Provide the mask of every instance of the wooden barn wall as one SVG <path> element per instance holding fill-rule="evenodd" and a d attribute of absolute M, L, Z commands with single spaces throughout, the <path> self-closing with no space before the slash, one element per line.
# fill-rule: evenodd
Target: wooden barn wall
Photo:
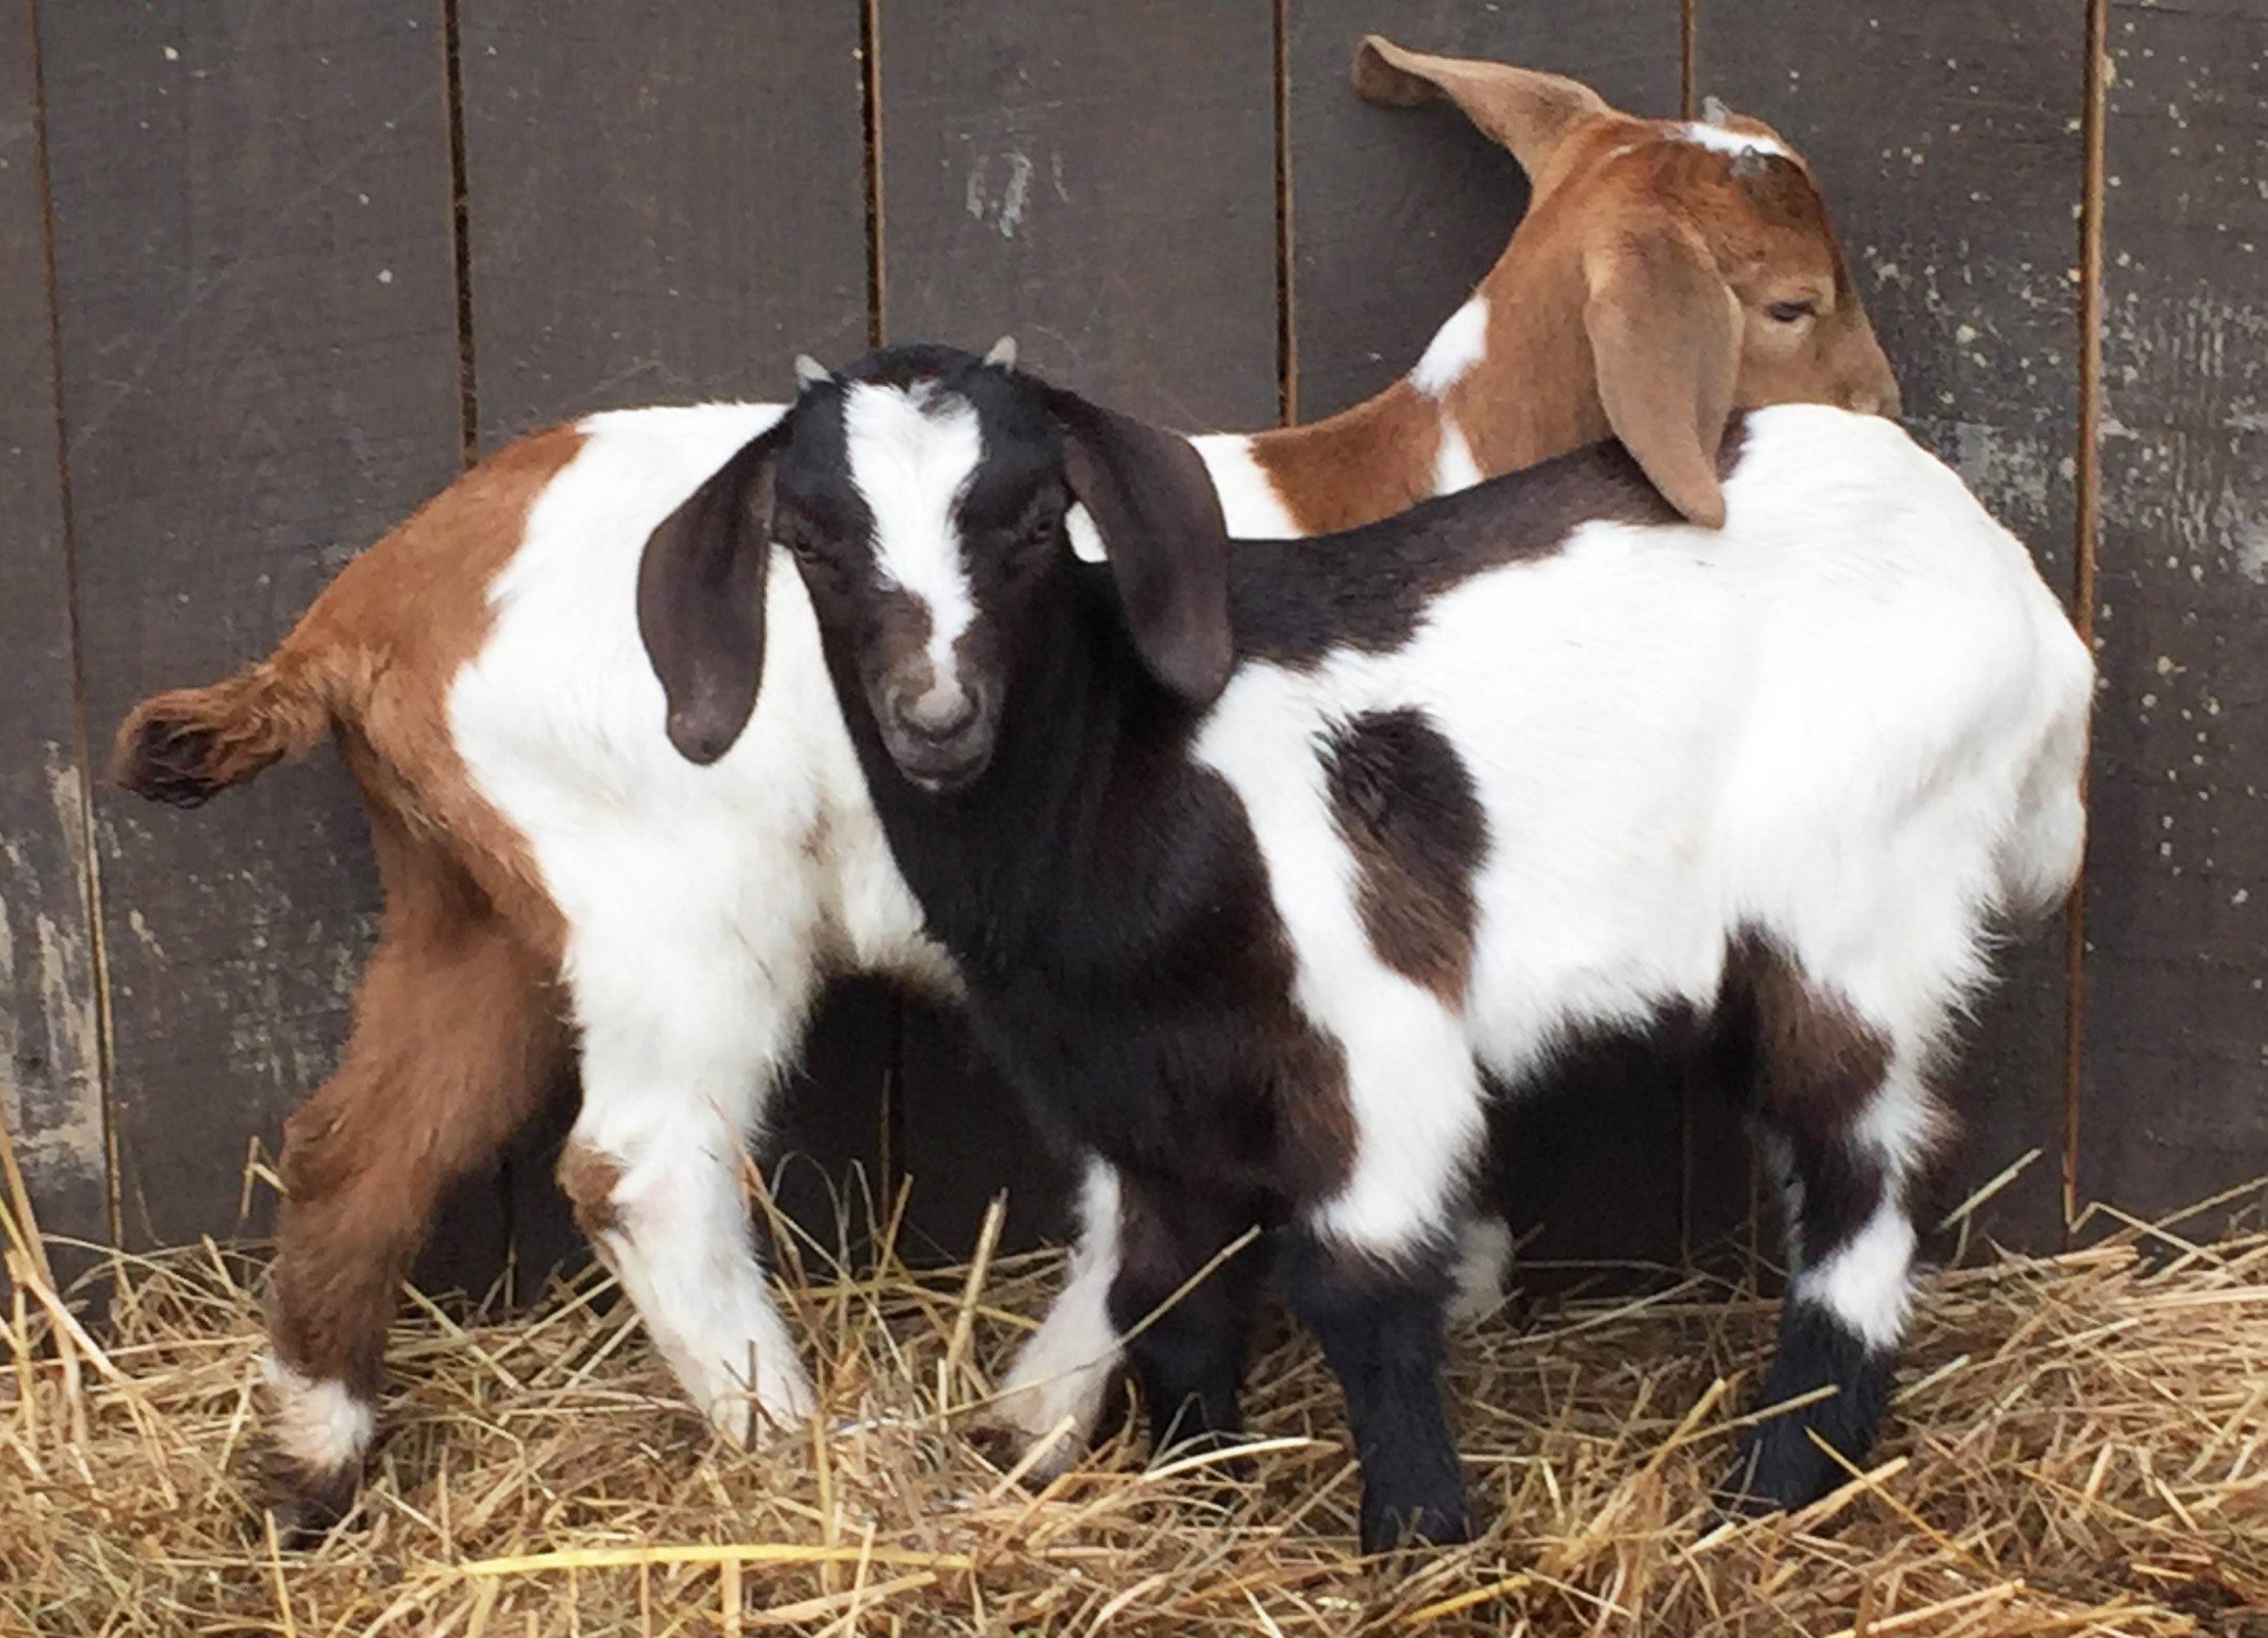
<path fill-rule="evenodd" d="M 0 492 L 12 525 L 0 573 L 0 1119 L 48 1231 L 137 1246 L 265 1231 L 273 1192 L 247 1184 L 247 1155 L 328 1072 L 375 930 L 378 895 L 353 789 L 328 751 L 191 814 L 152 809 L 108 787 L 103 771 L 116 721 L 146 691 L 217 677 L 265 652 L 338 566 L 482 453 L 542 422 L 630 402 L 784 395 L 796 350 L 839 361 L 879 339 L 1017 340 L 1028 364 L 1142 414 L 1196 429 L 1328 415 L 1392 380 L 1496 255 L 1526 201 L 1518 166 L 1450 110 L 1365 105 L 1346 80 L 1362 33 L 1575 74 L 1633 111 L 1674 114 L 1710 93 L 1775 122 L 1811 157 L 1905 395 L 1909 420 L 2027 541 L 2103 658 L 2088 874 L 2070 918 L 2018 938 L 1952 1078 L 1970 1118 L 1950 1199 L 2037 1151 L 1977 1219 L 1991 1236 L 2049 1246 L 2088 1199 L 2160 1213 L 2268 1171 L 2268 0 L 2016 0 L 1998 9 L 1787 0 L 1609 0 L 1581 7 L 1418 0 L 1071 0 L 1047 8 L 861 0 L 631 15 L 519 0 L 225 0 L 202 7 L 21 0 L 0 35 Z M 1008 1189 L 1013 1244 L 1057 1230 L 1064 1179 L 949 1015 L 865 981 L 831 996 L 776 1133 L 785 1203 L 823 1234 L 850 1167 L 880 1192 L 912 1177 L 909 1250 L 965 1250 L 992 1194 Z M 1669 1258 L 1719 1244 L 1749 1221 L 1753 1177 L 1721 1089 L 1646 1077 L 1529 1124 L 1521 1208 L 1543 1259 Z M 548 1176 L 573 1088 L 551 1120 L 453 1202 L 424 1277 L 480 1285 L 507 1257 L 545 1267 L 573 1245 Z"/>

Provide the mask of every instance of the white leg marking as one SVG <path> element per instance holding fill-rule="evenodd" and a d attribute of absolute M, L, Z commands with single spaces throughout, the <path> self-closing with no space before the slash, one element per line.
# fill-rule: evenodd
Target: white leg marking
<path fill-rule="evenodd" d="M 614 1225 L 597 1235 L 597 1247 L 631 1298 L 658 1348 L 691 1398 L 727 1437 L 745 1442 L 752 1433 L 752 1410 L 777 1428 L 792 1428 L 807 1418 L 814 1406 L 812 1387 L 756 1257 L 740 1183 L 738 1136 L 711 1112 L 650 1133 L 635 1154 L 608 1148 L 624 1168 L 610 1198 Z"/>
<path fill-rule="evenodd" d="M 1469 1220 L 1462 1227 L 1452 1272 L 1453 1293 L 1445 1313 L 1446 1322 L 1454 1326 L 1471 1325 L 1492 1314 L 1502 1302 L 1513 1260 L 1514 1239 L 1508 1226 L 1501 1217 L 1487 1216 Z"/>
<path fill-rule="evenodd" d="M 1027 1445 L 1047 1438 L 1068 1417 L 1071 1425 L 1032 1470 L 1048 1478 L 1069 1466 L 1094 1425 L 1123 1349 L 1108 1311 L 1108 1293 L 1120 1267 L 1119 1185 L 1114 1170 L 1100 1160 L 1089 1162 L 1080 1192 L 1081 1228 L 1065 1282 L 1037 1331 L 1024 1342 L 1010 1369 L 1004 1391 L 990 1409 L 988 1420 L 1022 1435 Z"/>
<path fill-rule="evenodd" d="M 344 1468 L 358 1467 L 372 1442 L 375 1427 L 374 1408 L 338 1381 L 312 1378 L 276 1360 L 272 1354 L 262 1354 L 261 1372 L 270 1393 L 272 1407 L 268 1424 L 277 1450 L 291 1462 L 315 1472 L 334 1472 Z"/>
<path fill-rule="evenodd" d="M 1904 1329 L 1911 1295 L 1911 1268 L 1918 1238 L 1904 1210 L 1886 1195 L 1858 1234 L 1817 1262 L 1794 1282 L 1793 1296 L 1824 1306 L 1873 1350 L 1882 1352 L 1894 1348 Z"/>

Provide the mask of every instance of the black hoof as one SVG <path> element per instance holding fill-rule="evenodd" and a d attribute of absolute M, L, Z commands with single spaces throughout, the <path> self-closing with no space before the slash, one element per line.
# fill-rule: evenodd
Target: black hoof
<path fill-rule="evenodd" d="M 262 1518 L 272 1525 L 279 1546 L 299 1551 L 315 1546 L 347 1517 L 356 1500 L 359 1473 L 350 1469 L 329 1474 L 313 1474 L 294 1465 L 280 1464 L 270 1473 Z"/>
<path fill-rule="evenodd" d="M 1808 1423 L 1792 1414 L 1758 1426 L 1742 1440 L 1739 1463 L 1720 1484 L 1714 1497 L 1719 1511 L 1731 1519 L 1754 1519 L 1781 1511 L 1793 1512 L 1830 1494 L 1850 1476 L 1846 1469 L 1812 1439 Z"/>
<path fill-rule="evenodd" d="M 1362 1553 L 1374 1554 L 1410 1546 L 1444 1547 L 1462 1544 L 1472 1538 L 1466 1507 L 1462 1496 L 1452 1502 L 1397 1505 L 1365 1495 L 1359 1528 Z"/>

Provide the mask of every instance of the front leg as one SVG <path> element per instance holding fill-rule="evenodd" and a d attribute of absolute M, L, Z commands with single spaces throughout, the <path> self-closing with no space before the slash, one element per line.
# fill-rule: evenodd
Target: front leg
<path fill-rule="evenodd" d="M 1254 1243 L 1216 1263 L 1214 1259 L 1257 1221 L 1248 1203 L 1170 1180 L 1121 1175 L 1119 1192 L 1119 1270 L 1108 1293 L 1108 1315 L 1116 1334 L 1123 1338 L 1142 1387 L 1152 1435 L 1153 1457 L 1178 1447 L 1217 1448 L 1233 1442 L 1242 1433 L 1238 1390 L 1264 1266 L 1263 1250 Z"/>
<path fill-rule="evenodd" d="M 1043 1481 L 1067 1469 L 1093 1432 L 1124 1355 L 1110 1310 L 1110 1293 L 1119 1276 L 1121 1193 L 1117 1171 L 1098 1157 L 1087 1161 L 1079 1196 L 1080 1228 L 1065 1281 L 1037 1330 L 1021 1345 L 1009 1370 L 1005 1386 L 979 1425 L 1000 1430 L 1027 1452 L 1044 1440 L 1049 1444 L 1027 1470 Z"/>
<path fill-rule="evenodd" d="M 584 1025 L 583 1104 L 559 1165 L 559 1179 L 599 1257 L 615 1274 L 677 1380 L 721 1434 L 743 1442 L 762 1424 L 791 1428 L 810 1415 L 814 1390 L 757 1254 L 740 1173 L 746 1146 L 760 1138 L 765 1107 L 798 1041 L 808 992 L 784 957 L 765 967 L 714 958 L 735 944 L 687 937 L 687 948 L 711 957 L 713 965 L 667 961 L 650 951 L 644 962 L 611 968 L 593 960 L 572 964 L 578 1014 Z"/>

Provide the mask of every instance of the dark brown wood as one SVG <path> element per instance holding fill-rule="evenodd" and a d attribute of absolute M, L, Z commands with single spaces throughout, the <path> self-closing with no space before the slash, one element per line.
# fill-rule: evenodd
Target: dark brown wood
<path fill-rule="evenodd" d="M 459 22 L 475 400 L 479 442 L 488 448 L 535 425 L 607 407 L 648 402 L 790 396 L 798 350 L 838 359 L 864 350 L 869 329 L 860 2 L 665 10 L 666 17 L 524 0 L 459 0 Z M 792 1081 L 767 1148 L 792 1214 L 831 1242 L 837 1196 L 851 1167 L 879 1176 L 891 1029 L 887 1000 L 870 991 L 829 999 L 812 1035 L 809 1071 Z M 549 1176 L 566 1114 L 514 1152 L 514 1239 L 523 1270 L 540 1273 L 579 1245 Z"/>
<path fill-rule="evenodd" d="M 0 513 L 8 519 L 10 542 L 0 573 L 0 653 L 8 656 L 8 696 L 0 708 L 0 1111 L 42 1231 L 100 1243 L 110 1238 L 108 1181 L 85 805 L 55 389 L 33 39 L 19 16 L 0 33 L 0 234 L 11 248 L 0 263 Z M 56 1247 L 54 1259 L 63 1276 L 87 1259 Z"/>
<path fill-rule="evenodd" d="M 435 8 L 354 0 L 311 8 L 268 0 L 220 6 L 44 5 L 39 8 L 61 327 L 61 370 L 88 729 L 103 744 L 129 704 L 150 689 L 216 678 L 265 652 L 339 564 L 454 475 L 460 443 L 444 51 Z M 122 1228 L 130 1244 L 170 1243 L 236 1229 L 247 1138 L 275 1143 L 281 1116 L 329 1071 L 369 933 L 375 892 L 357 802 L 328 752 L 190 815 L 153 809 L 106 787 L 95 793 L 104 943 L 110 988 Z M 428 1273 L 479 1279 L 502 1251 L 493 1190 L 482 1206 L 447 1224 Z"/>
<path fill-rule="evenodd" d="M 1415 50 L 1484 57 L 1566 74 L 1587 82 L 1615 105 L 1647 116 L 1674 115 L 1679 108 L 1682 24 L 1679 0 L 1611 0 L 1581 5 L 1472 4 L 1464 0 L 1426 0 L 1386 7 L 1357 0 L 1296 0 L 1288 7 L 1287 70 L 1289 101 L 1292 262 L 1297 420 L 1316 420 L 1376 391 L 1409 369 L 1432 333 L 1498 257 L 1527 203 L 1527 183 L 1515 161 L 1445 103 L 1416 109 L 1373 106 L 1352 92 L 1348 72 L 1357 41 L 1374 31 Z"/>
<path fill-rule="evenodd" d="M 891 341 L 939 340 L 979 350 L 1012 332 L 1026 365 L 1132 413 L 1192 430 L 1267 425 L 1277 420 L 1273 38 L 1269 7 L 1168 0 L 1132 7 L 1094 0 L 1042 6 L 951 6 L 915 0 L 884 0 L 879 10 L 884 331 Z"/>
<path fill-rule="evenodd" d="M 1910 427 L 1958 469 L 1987 505 L 2030 546 L 2053 587 L 2072 585 L 2077 407 L 2079 207 L 2083 188 L 2084 7 L 2062 0 L 2018 0 L 1993 8 L 1874 4 L 1822 7 L 1795 0 L 1701 5 L 1695 48 L 1695 89 L 1773 123 L 1812 161 L 1863 296 L 1901 381 Z M 2041 1157 L 1979 1214 L 1978 1229 L 2044 1250 L 2060 1239 L 2060 1136 L 2064 1086 L 2064 932 L 2059 923 L 2025 931 L 2001 960 L 2006 979 L 1985 1001 L 1946 1088 L 1966 1121 L 1947 1185 L 1952 1205 L 2032 1147 Z"/>
<path fill-rule="evenodd" d="M 940 340 L 979 350 L 1012 332 L 1027 365 L 1129 411 L 1189 429 L 1269 425 L 1278 414 L 1274 39 L 1269 6 L 1177 0 L 1133 6 L 1089 0 L 1045 6 L 942 6 L 927 0 L 884 0 L 878 12 L 884 332 L 890 341 Z M 1052 1228 L 1063 1180 L 1011 1099 L 980 1066 L 957 1022 L 924 1007 L 908 1016 L 903 1088 L 904 1167 L 914 1178 L 912 1242 L 965 1251 L 994 1192 L 1011 1190 L 1008 1243 L 1023 1244 Z"/>
<path fill-rule="evenodd" d="M 2102 321 L 2102 517 L 2095 616 L 2104 679 L 2098 706 L 2086 926 L 2080 1197 L 2161 1214 L 2268 1172 L 2268 3 L 2223 0 L 2183 9 L 2115 4 L 2110 10 Z"/>
<path fill-rule="evenodd" d="M 1314 420 L 1378 390 L 1410 368 L 1431 336 L 1501 253 L 1528 201 L 1527 181 L 1514 160 L 1447 104 L 1414 109 L 1371 105 L 1352 92 L 1348 72 L 1357 41 L 1373 30 L 1413 49 L 1508 62 L 1572 75 L 1633 114 L 1668 116 L 1679 110 L 1683 26 L 1678 0 L 1624 0 L 1583 7 L 1476 6 L 1436 0 L 1388 10 L 1346 0 L 1292 5 L 1287 44 L 1294 374 L 1297 418 Z M 1529 1288 L 1562 1287 L 1588 1274 L 1536 1264 L 1626 1259 L 1675 1260 L 1681 1250 L 1684 1082 L 1675 1074 L 1621 1060 L 1598 1066 L 1577 1095 L 1519 1107 L 1499 1124 L 1513 1153 L 1505 1186 L 1516 1230 L 1543 1228 L 1528 1246 Z"/>
<path fill-rule="evenodd" d="M 778 399 L 792 395 L 797 351 L 833 358 L 864 351 L 868 333 L 860 0 L 780 5 L 640 8 L 564 7 L 538 0 L 459 0 L 476 403 L 484 446 L 545 422 L 607 407 L 719 397 Z"/>

